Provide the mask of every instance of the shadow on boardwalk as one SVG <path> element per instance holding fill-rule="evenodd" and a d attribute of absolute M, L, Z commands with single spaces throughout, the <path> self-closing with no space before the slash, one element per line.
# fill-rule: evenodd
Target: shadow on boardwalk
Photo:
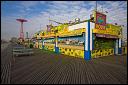
<path fill-rule="evenodd" d="M 82 59 L 66 56 L 59 54 L 52 53 L 47 51 L 36 49 L 34 49 L 35 54 L 32 56 L 27 56 L 15 57 L 15 63 L 12 59 L 11 68 L 10 83 L 13 84 L 126 84 L 127 82 L 127 62 L 126 55 L 122 56 L 108 56 L 96 59 L 93 59 L 89 61 L 84 61 L 86 60 Z"/>

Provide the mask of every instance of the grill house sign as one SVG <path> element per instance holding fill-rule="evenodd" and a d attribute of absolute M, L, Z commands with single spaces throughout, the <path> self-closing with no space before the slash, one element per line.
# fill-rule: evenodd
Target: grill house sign
<path fill-rule="evenodd" d="M 105 30 L 106 28 L 106 15 L 98 12 L 96 12 L 96 19 L 95 28 L 98 29 Z"/>

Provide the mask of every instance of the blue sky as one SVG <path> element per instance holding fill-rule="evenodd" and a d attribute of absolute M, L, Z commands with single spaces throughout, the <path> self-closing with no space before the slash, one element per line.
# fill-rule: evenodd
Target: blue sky
<path fill-rule="evenodd" d="M 57 21 L 62 22 L 74 21 L 76 17 L 77 18 L 81 18 L 79 19 L 82 20 L 89 19 L 89 17 L 93 10 L 94 10 L 96 1 L 5 1 L 1 3 L 1 35 L 2 39 L 6 39 L 7 40 L 11 38 L 12 37 L 19 37 L 19 33 L 20 23 L 15 20 L 18 18 L 24 18 L 28 20 L 28 22 L 24 23 L 24 33 L 27 32 L 29 33 L 29 37 L 31 37 L 33 33 L 34 33 L 40 30 L 40 25 L 42 30 L 46 29 L 46 25 L 49 24 L 49 18 Z M 98 1 L 98 10 L 101 11 L 101 7 L 103 6 L 103 11 L 108 11 L 107 16 L 107 22 L 110 23 L 119 23 L 117 24 L 122 25 L 126 26 L 123 28 L 123 35 L 126 39 L 127 29 L 127 2 L 125 1 Z M 52 24 L 57 25 L 57 24 L 52 22 Z"/>

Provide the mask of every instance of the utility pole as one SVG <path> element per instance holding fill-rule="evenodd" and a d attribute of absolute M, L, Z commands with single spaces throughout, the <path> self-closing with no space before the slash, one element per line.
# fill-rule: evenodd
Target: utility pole
<path fill-rule="evenodd" d="M 102 14 L 103 12 L 103 3 L 102 5 Z"/>
<path fill-rule="evenodd" d="M 97 0 L 96 2 L 96 12 L 97 10 Z"/>

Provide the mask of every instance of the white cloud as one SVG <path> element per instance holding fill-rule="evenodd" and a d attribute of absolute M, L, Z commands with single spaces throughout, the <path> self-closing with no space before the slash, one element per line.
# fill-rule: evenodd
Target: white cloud
<path fill-rule="evenodd" d="M 46 2 L 48 1 L 39 1 L 39 3 L 44 4 L 48 3 Z"/>
<path fill-rule="evenodd" d="M 23 6 L 26 8 L 28 8 L 38 4 L 40 2 L 34 1 L 22 1 L 21 4 Z"/>
<path fill-rule="evenodd" d="M 1 17 L 1 38 L 3 38 L 7 40 L 8 40 L 12 37 L 14 36 L 15 37 L 19 36 L 18 33 L 19 31 L 18 28 L 19 30 L 19 26 L 20 25 L 16 24 L 17 23 L 15 19 L 17 18 L 15 17 L 10 17 L 12 18 L 8 17 Z M 16 31 L 17 31 L 17 32 L 16 33 Z"/>
<path fill-rule="evenodd" d="M 74 5 L 72 6 L 83 4 L 84 1 L 51 1 L 53 2 L 49 2 L 55 5 Z"/>
<path fill-rule="evenodd" d="M 127 19 L 126 21 L 127 17 L 127 10 L 122 8 L 122 7 L 124 6 L 120 5 L 120 3 L 119 3 L 115 2 L 114 3 L 110 3 L 111 7 L 111 9 L 106 9 L 108 8 L 104 9 L 108 11 L 107 18 L 108 16 L 108 20 L 107 21 L 110 22 L 109 19 L 110 21 L 111 19 L 111 23 L 115 24 L 113 23 L 118 23 L 120 25 L 124 25 L 123 29 L 122 33 L 123 31 L 123 37 L 126 38 L 127 38 Z M 122 3 L 121 4 L 126 5 L 124 7 L 128 7 L 127 6 L 126 2 L 120 2 Z"/>
<path fill-rule="evenodd" d="M 31 17 L 27 19 L 29 21 L 24 24 L 24 32 L 29 32 L 29 35 L 31 35 L 40 30 L 40 23 L 42 28 L 42 29 L 46 29 L 46 25 L 49 24 L 49 16 L 51 19 L 64 23 L 62 22 L 74 21 L 76 17 L 77 18 L 81 18 L 79 19 L 82 20 L 89 19 L 89 17 L 91 13 L 95 6 L 95 1 L 86 2 L 80 1 L 68 1 L 70 2 L 64 1 L 40 1 L 40 4 L 46 4 L 48 5 L 50 9 L 46 9 L 46 11 L 41 11 L 38 15 Z M 115 23 L 116 22 L 120 24 L 124 24 L 125 26 L 123 32 L 126 32 L 127 30 L 126 26 L 127 22 L 127 20 L 122 20 L 122 17 L 126 19 L 127 17 L 127 11 L 121 8 L 119 3 L 117 2 L 106 1 L 107 4 L 109 4 L 109 7 L 105 7 L 108 5 L 103 5 L 104 9 L 104 11 L 108 11 L 107 18 L 107 22 Z M 19 33 L 20 24 L 14 20 L 12 22 L 10 18 L 7 19 L 3 18 L 2 21 L 2 33 L 4 35 L 5 33 L 8 34 L 8 37 L 11 37 L 11 34 L 8 33 L 15 33 L 12 35 L 17 36 L 19 35 L 18 31 Z M 25 17 L 26 16 L 22 14 L 25 13 L 30 10 L 32 10 L 31 7 L 36 5 L 39 3 L 34 1 L 30 2 L 31 1 L 27 2 L 26 1 L 21 4 L 26 8 L 25 10 L 21 10 L 21 15 Z M 8 26 L 14 28 L 11 30 L 6 32 L 6 31 L 9 28 L 5 25 L 7 25 L 8 23 Z M 87 6 L 88 4 L 90 9 L 84 8 L 83 7 L 83 6 Z M 128 4 L 124 3 L 126 2 L 122 3 L 121 4 L 126 5 Z M 6 35 L 2 37 L 7 37 Z M 56 24 L 52 22 L 53 24 L 58 25 Z M 126 34 L 124 33 L 125 34 L 124 36 L 126 37 Z M 118 10 L 116 10 L 113 9 L 117 9 Z M 7 28 L 5 29 L 3 29 L 3 28 Z M 99 7 L 102 5 L 98 6 Z M 113 11 L 111 10 L 115 10 L 114 11 Z M 19 16 L 15 17 L 16 18 Z M 110 7 L 111 5 L 111 9 Z"/>

